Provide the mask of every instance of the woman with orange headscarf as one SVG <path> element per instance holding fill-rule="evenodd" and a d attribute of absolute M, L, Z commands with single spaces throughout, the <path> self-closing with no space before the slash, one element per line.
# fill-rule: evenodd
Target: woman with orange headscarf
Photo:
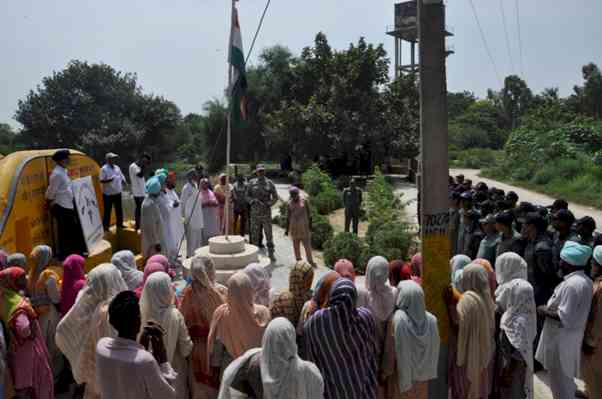
<path fill-rule="evenodd" d="M 48 361 L 49 355 L 41 332 L 36 313 L 28 301 L 20 293 L 26 289 L 25 271 L 17 267 L 11 267 L 0 272 L 0 290 L 2 297 L 3 308 L 1 314 L 10 346 L 8 350 L 8 359 L 16 391 L 22 397 L 34 397 L 38 399 L 54 399 L 54 385 L 52 372 Z"/>
<path fill-rule="evenodd" d="M 249 349 L 260 346 L 264 331 L 271 318 L 267 307 L 253 303 L 254 293 L 250 279 L 243 271 L 239 271 L 230 277 L 227 283 L 228 289 L 227 301 L 216 309 L 212 318 L 208 340 L 208 362 L 211 366 L 220 368 L 222 372 L 232 361 Z"/>
<path fill-rule="evenodd" d="M 184 317 L 193 346 L 190 362 L 190 385 L 192 399 L 204 399 L 216 396 L 220 385 L 219 372 L 211 368 L 208 362 L 208 339 L 212 317 L 216 309 L 226 302 L 226 295 L 212 281 L 209 276 L 209 270 L 213 267 L 211 258 L 202 257 L 193 259 L 191 267 L 192 282 L 184 290 L 180 311 Z"/>

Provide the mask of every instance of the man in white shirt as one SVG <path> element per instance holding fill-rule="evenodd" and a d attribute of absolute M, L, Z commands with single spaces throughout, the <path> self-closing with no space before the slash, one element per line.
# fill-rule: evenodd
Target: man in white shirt
<path fill-rule="evenodd" d="M 187 258 L 194 256 L 195 250 L 201 247 L 202 241 L 203 218 L 201 201 L 199 197 L 198 178 L 198 174 L 194 168 L 187 173 L 187 182 L 182 189 L 181 200 L 182 215 L 184 219 L 184 223 L 186 238 Z"/>
<path fill-rule="evenodd" d="M 55 219 L 57 224 L 58 238 L 58 247 L 55 252 L 59 260 L 63 260 L 68 256 L 74 254 L 83 254 L 85 251 L 85 243 L 83 239 L 83 235 L 75 207 L 73 192 L 72 191 L 71 180 L 68 174 L 67 167 L 69 164 L 70 151 L 66 149 L 62 149 L 57 151 L 53 154 L 52 159 L 56 164 L 49 178 L 49 184 L 45 194 L 45 197 L 49 203 L 50 212 Z"/>
<path fill-rule="evenodd" d="M 118 338 L 106 337 L 99 340 L 96 347 L 96 379 L 101 399 L 176 399 L 176 392 L 172 384 L 178 376 L 167 361 L 166 349 L 163 340 L 163 329 L 157 324 L 150 322 L 144 328 L 140 337 L 140 343 L 135 342 L 141 326 L 141 315 L 137 296 L 131 291 L 120 292 L 112 301 L 108 310 L 110 323 L 118 332 Z"/>
<path fill-rule="evenodd" d="M 579 373 L 581 348 L 593 296 L 593 285 L 591 280 L 585 275 L 584 270 L 592 253 L 592 249 L 588 246 L 567 240 L 560 254 L 560 267 L 564 275 L 564 281 L 556 287 L 553 295 L 545 306 L 540 306 L 537 310 L 539 315 L 545 317 L 545 322 L 535 357 L 550 374 L 550 384 L 554 399 L 575 398 L 576 386 L 574 379 Z"/>
<path fill-rule="evenodd" d="M 141 207 L 146 194 L 145 185 L 145 170 L 150 166 L 151 160 L 151 156 L 145 152 L 140 158 L 140 160 L 132 163 L 129 167 L 129 173 L 131 188 L 131 192 L 135 202 L 135 226 L 136 230 L 140 230 L 140 223 Z"/>
<path fill-rule="evenodd" d="M 115 164 L 115 161 L 118 156 L 117 154 L 110 152 L 105 155 L 106 162 L 102 167 L 100 173 L 100 182 L 102 185 L 104 209 L 103 222 L 104 229 L 108 230 L 110 226 L 110 222 L 112 207 L 115 206 L 117 228 L 123 228 L 123 219 L 122 196 L 123 184 L 127 182 L 119 166 Z"/>

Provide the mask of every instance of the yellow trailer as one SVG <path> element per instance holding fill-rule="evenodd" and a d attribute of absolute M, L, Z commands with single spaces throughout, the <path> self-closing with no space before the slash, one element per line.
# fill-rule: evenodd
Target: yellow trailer
<path fill-rule="evenodd" d="M 57 242 L 54 221 L 46 205 L 45 194 L 48 184 L 49 177 L 55 165 L 51 158 L 56 150 L 47 150 L 21 151 L 7 155 L 0 159 L 0 246 L 8 252 L 20 252 L 28 255 L 36 245 L 46 244 L 55 249 Z M 120 245 L 122 241 L 128 241 L 128 247 L 133 249 L 135 254 L 139 252 L 139 241 L 134 238 L 138 236 L 134 231 L 122 240 L 118 239 L 125 234 L 108 234 L 102 242 L 86 260 L 86 271 L 101 263 L 110 261 L 113 251 L 113 246 L 117 249 L 124 249 L 125 245 Z M 91 175 L 102 215 L 102 197 L 99 179 L 100 167 L 93 159 L 78 151 L 71 150 L 71 162 L 68 170 L 69 176 L 74 179 Z"/>

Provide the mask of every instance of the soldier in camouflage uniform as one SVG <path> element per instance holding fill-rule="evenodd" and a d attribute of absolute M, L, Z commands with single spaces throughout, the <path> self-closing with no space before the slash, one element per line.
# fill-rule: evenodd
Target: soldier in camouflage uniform
<path fill-rule="evenodd" d="M 258 165 L 256 170 L 257 174 L 257 178 L 251 180 L 247 189 L 247 197 L 251 207 L 250 214 L 250 227 L 249 236 L 251 244 L 255 245 L 259 245 L 259 237 L 261 237 L 262 230 L 266 237 L 268 252 L 271 259 L 274 260 L 274 245 L 272 232 L 271 211 L 272 206 L 278 201 L 278 195 L 274 183 L 265 177 L 265 169 L 262 165 Z"/>

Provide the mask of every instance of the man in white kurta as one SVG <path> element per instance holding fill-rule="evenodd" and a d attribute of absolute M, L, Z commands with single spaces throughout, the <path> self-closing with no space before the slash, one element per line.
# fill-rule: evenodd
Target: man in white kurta
<path fill-rule="evenodd" d="M 155 254 L 160 252 L 165 253 L 165 250 L 168 246 L 167 241 L 165 224 L 160 209 L 160 200 L 161 184 L 157 178 L 153 177 L 147 181 L 146 186 L 147 194 L 142 204 L 141 211 L 141 245 L 143 254 L 146 259 Z"/>
<path fill-rule="evenodd" d="M 187 182 L 182 189 L 181 200 L 182 215 L 184 219 L 184 225 L 186 238 L 187 258 L 194 256 L 194 252 L 201 246 L 202 242 L 203 218 L 201 201 L 199 197 L 198 180 L 198 174 L 194 169 L 187 172 Z"/>
<path fill-rule="evenodd" d="M 560 266 L 565 275 L 564 281 L 557 286 L 553 295 L 545 306 L 538 307 L 538 313 L 546 317 L 544 326 L 535 357 L 549 373 L 552 392 L 554 399 L 566 399 L 575 397 L 576 386 L 574 379 L 579 373 L 580 358 L 582 342 L 592 300 L 593 288 L 591 280 L 585 275 L 584 268 L 592 254 L 592 248 L 567 240 L 560 254 L 561 261 Z"/>
<path fill-rule="evenodd" d="M 167 223 L 169 232 L 168 234 L 171 238 L 170 243 L 170 247 L 168 250 L 168 257 L 174 261 L 178 256 L 179 245 L 184 236 L 184 228 L 180 205 L 180 200 L 176 190 L 176 177 L 175 173 L 171 172 L 168 177 L 166 182 L 165 199 L 167 202 Z"/>

